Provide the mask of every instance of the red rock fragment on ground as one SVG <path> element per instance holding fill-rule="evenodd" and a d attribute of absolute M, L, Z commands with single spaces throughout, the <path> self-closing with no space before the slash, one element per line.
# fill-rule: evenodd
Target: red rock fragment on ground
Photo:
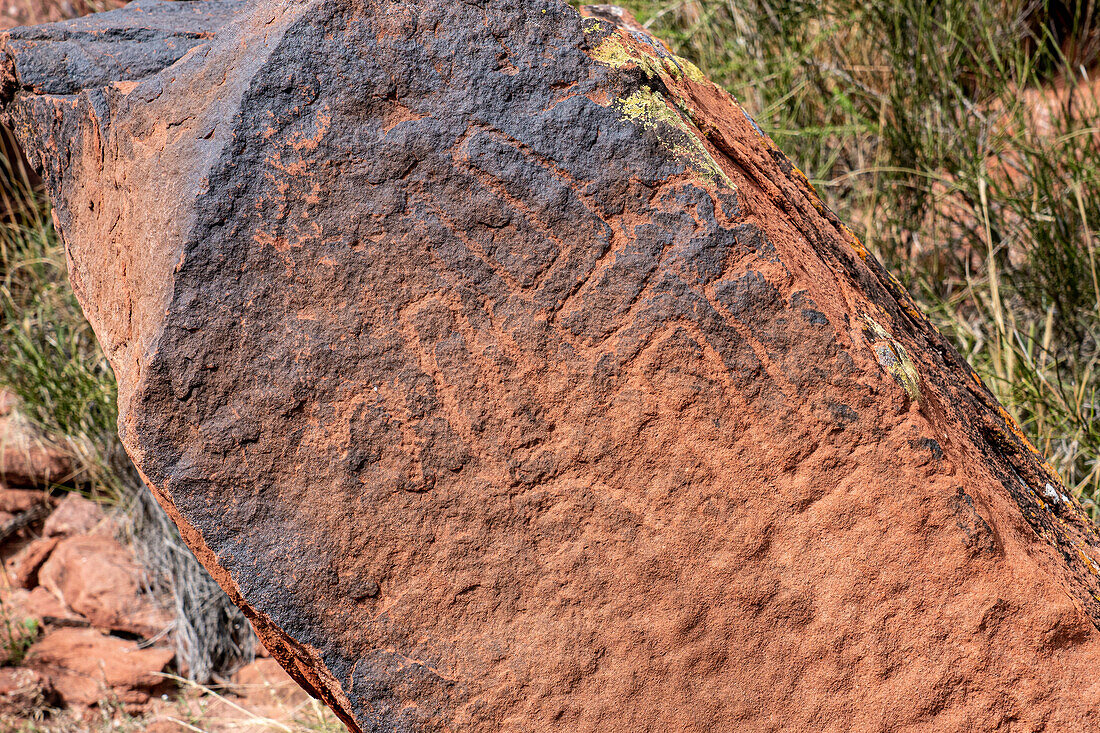
<path fill-rule="evenodd" d="M 43 491 L 27 489 L 12 489 L 0 484 L 0 511 L 15 514 L 27 511 L 38 505 L 50 502 L 50 496 Z"/>
<path fill-rule="evenodd" d="M 53 551 L 59 541 L 58 536 L 33 540 L 10 561 L 8 576 L 10 582 L 14 587 L 28 589 L 38 585 L 38 573 L 42 565 Z"/>
<path fill-rule="evenodd" d="M 92 533 L 98 529 L 106 528 L 107 518 L 98 504 L 85 498 L 74 492 L 66 495 L 46 520 L 42 530 L 44 538 L 63 537 Z"/>
<path fill-rule="evenodd" d="M 0 715 L 6 715 L 32 718 L 54 702 L 55 693 L 48 677 L 34 670 L 22 667 L 0 667 Z"/>
<path fill-rule="evenodd" d="M 65 26 L 0 35 L 8 77 L 0 107 L 46 180 L 72 264 L 73 284 L 119 379 L 120 426 L 129 453 L 203 562 L 249 615 L 274 658 L 360 730 L 1019 730 L 1094 728 L 1100 709 L 1100 540 L 1079 507 L 962 359 L 738 106 L 690 65 L 647 38 L 543 0 L 139 3 L 87 22 L 93 41 Z M 44 74 L 41 59 L 71 59 L 63 74 Z M 99 66 L 106 43 L 118 54 Z"/>
<path fill-rule="evenodd" d="M 89 625 L 88 621 L 70 610 L 48 590 L 40 585 L 29 590 L 19 589 L 13 590 L 7 598 L 14 617 L 33 619 L 42 624 L 64 626 L 85 627 Z"/>
<path fill-rule="evenodd" d="M 172 623 L 173 616 L 157 605 L 152 596 L 144 591 L 144 570 L 138 565 L 129 551 L 111 537 L 104 535 L 73 536 L 61 540 L 39 571 L 39 582 L 68 608 L 88 620 L 91 625 L 99 629 L 129 632 L 148 639 L 163 633 Z"/>
<path fill-rule="evenodd" d="M 138 705 L 148 702 L 151 693 L 165 686 L 165 678 L 159 674 L 165 671 L 175 654 L 170 650 L 161 648 L 140 649 L 136 642 L 109 636 L 93 629 L 65 629 L 50 631 L 29 649 L 24 665 L 47 676 L 65 704 L 92 706 L 108 699 L 131 705 Z"/>
<path fill-rule="evenodd" d="M 16 412 L 0 418 L 0 481 L 10 486 L 31 486 L 63 482 L 72 476 L 73 466 L 71 458 L 62 450 L 43 439 L 33 427 Z"/>

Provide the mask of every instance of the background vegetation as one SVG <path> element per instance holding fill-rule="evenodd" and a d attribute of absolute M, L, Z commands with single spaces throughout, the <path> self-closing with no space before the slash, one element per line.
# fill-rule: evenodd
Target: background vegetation
<path fill-rule="evenodd" d="M 1100 113 L 1097 59 L 1100 52 L 1100 9 L 1094 1 L 1004 0 L 694 0 L 677 1 L 626 0 L 622 4 L 677 53 L 692 60 L 735 95 L 766 132 L 803 169 L 830 206 L 902 280 L 940 328 L 946 332 L 1094 516 L 1100 516 L 1100 424 L 1097 419 L 1100 300 L 1098 236 L 1100 229 Z"/>
<path fill-rule="evenodd" d="M 64 250 L 55 232 L 45 196 L 34 186 L 32 173 L 1 157 L 0 188 L 0 386 L 18 396 L 20 411 L 52 441 L 72 456 L 77 467 L 71 483 L 58 489 L 76 490 L 116 510 L 140 559 L 150 572 L 150 581 L 176 615 L 173 639 L 190 678 L 201 683 L 212 682 L 253 658 L 255 638 L 247 621 L 183 543 L 174 526 L 144 486 L 118 441 L 116 391 L 113 373 L 77 303 L 68 281 Z"/>

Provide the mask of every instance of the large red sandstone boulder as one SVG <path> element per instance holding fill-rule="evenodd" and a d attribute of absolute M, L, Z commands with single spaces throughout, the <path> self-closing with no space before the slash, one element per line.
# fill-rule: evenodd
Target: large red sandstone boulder
<path fill-rule="evenodd" d="M 250 617 L 274 657 L 354 728 L 365 730 L 1018 730 L 1095 728 L 1100 711 L 1100 540 L 1079 507 L 966 364 L 730 97 L 650 38 L 548 0 L 271 0 L 170 3 L 141 0 L 118 12 L 3 36 L 3 114 L 46 179 L 69 255 L 73 285 L 119 377 L 121 432 L 131 456 L 196 553 Z"/>

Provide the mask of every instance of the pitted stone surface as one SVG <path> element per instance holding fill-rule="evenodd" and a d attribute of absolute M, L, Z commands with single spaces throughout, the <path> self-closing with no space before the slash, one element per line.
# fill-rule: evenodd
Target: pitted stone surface
<path fill-rule="evenodd" d="M 732 99 L 636 28 L 582 17 L 556 0 L 328 0 L 189 3 L 162 27 L 149 16 L 160 4 L 144 1 L 87 22 L 129 39 L 117 79 L 75 62 L 47 89 L 32 72 L 43 59 L 99 54 L 101 41 L 56 25 L 6 36 L 5 116 L 47 178 L 79 297 L 119 375 L 122 434 L 132 458 L 202 560 L 249 615 L 273 656 L 355 728 L 378 731 L 1067 729 L 1093 726 L 1100 709 L 1099 543 L 1093 527 L 971 371 Z"/>

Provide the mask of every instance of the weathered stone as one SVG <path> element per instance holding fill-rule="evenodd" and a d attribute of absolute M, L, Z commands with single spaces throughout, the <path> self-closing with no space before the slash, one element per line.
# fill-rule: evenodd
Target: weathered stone
<path fill-rule="evenodd" d="M 11 560 L 9 571 L 9 580 L 14 587 L 27 589 L 32 588 L 38 584 L 38 573 L 42 565 L 53 551 L 60 539 L 56 537 L 34 539 Z"/>
<path fill-rule="evenodd" d="M 16 667 L 0 667 L 0 714 L 31 717 L 39 713 L 51 704 L 55 696 L 53 688 L 48 678 L 35 670 Z"/>
<path fill-rule="evenodd" d="M 66 705 L 96 705 L 102 703 L 123 703 L 129 705 L 140 705 L 148 702 L 151 692 L 167 686 L 164 672 L 174 655 L 173 651 L 162 648 L 142 648 L 135 642 L 109 636 L 93 629 L 64 628 L 49 632 L 28 650 L 24 665 L 46 676 Z"/>
<path fill-rule="evenodd" d="M 0 484 L 0 511 L 12 513 L 21 513 L 29 510 L 38 505 L 50 503 L 50 496 L 42 491 L 30 489 L 13 489 Z"/>
<path fill-rule="evenodd" d="M 548 0 L 270 0 L 192 3 L 166 20 L 164 4 L 145 0 L 90 21 L 91 37 L 57 25 L 7 36 L 4 115 L 45 177 L 69 254 L 73 284 L 119 378 L 121 431 L 129 453 L 200 558 L 248 614 L 274 657 L 353 726 L 365 730 L 442 730 L 1081 729 L 1099 714 L 1100 540 L 1079 507 L 966 364 L 731 98 L 639 30 L 620 29 Z M 116 37 L 125 63 L 90 63 Z"/>
<path fill-rule="evenodd" d="M 71 492 L 59 503 L 57 507 L 47 518 L 43 527 L 43 534 L 45 538 L 62 537 L 90 533 L 104 527 L 108 532 L 114 528 L 107 528 L 107 518 L 98 504 L 85 498 L 77 493 Z"/>
<path fill-rule="evenodd" d="M 75 614 L 47 589 L 41 586 L 37 586 L 30 590 L 16 589 L 10 593 L 8 600 L 14 612 L 26 619 L 37 621 L 40 625 L 45 624 L 60 626 L 89 627 L 87 619 Z"/>
<path fill-rule="evenodd" d="M 63 95 L 95 88 L 119 81 L 140 78 L 160 70 L 180 59 L 193 47 L 213 38 L 214 32 L 226 23 L 234 9 L 240 5 L 239 0 L 204 0 L 200 2 L 175 2 L 171 0 L 148 0 L 137 7 L 123 11 L 131 20 L 119 22 L 119 11 L 94 14 L 52 25 L 15 28 L 6 33 L 4 42 L 21 89 L 40 94 Z"/>
<path fill-rule="evenodd" d="M 87 619 L 91 625 L 104 630 L 123 631 L 147 638 L 160 637 L 173 622 L 172 615 L 159 606 L 151 594 L 146 593 L 145 572 L 135 561 L 131 553 L 113 538 L 105 535 L 72 536 L 60 541 L 38 573 L 39 582 L 68 608 Z"/>

